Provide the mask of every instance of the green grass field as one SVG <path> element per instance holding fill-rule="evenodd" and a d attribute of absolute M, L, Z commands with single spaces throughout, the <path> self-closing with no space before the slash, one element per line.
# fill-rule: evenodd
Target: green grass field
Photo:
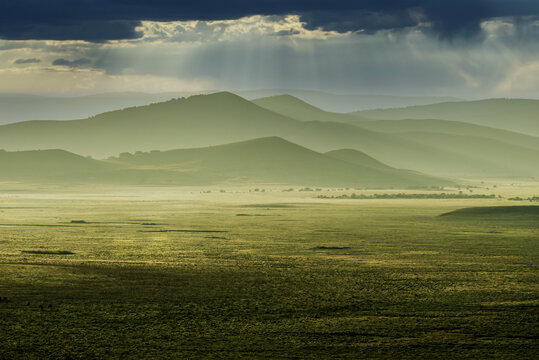
<path fill-rule="evenodd" d="M 245 189 L 214 190 L 202 194 L 200 189 L 143 187 L 126 189 L 106 188 L 32 188 L 26 185 L 1 184 L 0 193 L 0 358 L 123 358 L 184 359 L 195 358 L 292 358 L 411 358 L 498 358 L 531 359 L 539 355 L 539 299 L 538 258 L 539 218 L 536 208 L 519 215 L 476 216 L 474 211 L 452 216 L 439 215 L 465 207 L 533 205 L 497 199 L 315 199 L 319 193 L 270 191 L 249 192 Z M 536 184 L 525 187 L 498 187 L 495 193 L 531 196 L 538 192 Z"/>

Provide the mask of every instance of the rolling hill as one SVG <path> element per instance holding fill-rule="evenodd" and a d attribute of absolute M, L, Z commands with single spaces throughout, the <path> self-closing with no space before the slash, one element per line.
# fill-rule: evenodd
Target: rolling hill
<path fill-rule="evenodd" d="M 197 93 L 191 92 L 166 93 L 152 94 L 133 92 L 120 92 L 118 93 L 107 93 L 83 96 L 69 97 L 42 96 L 26 94 L 20 94 L 0 93 L 0 125 L 31 120 L 65 120 L 80 119 L 106 112 L 121 109 L 128 107 L 147 105 L 152 103 L 161 102 L 180 97 L 189 96 Z"/>
<path fill-rule="evenodd" d="M 373 167 L 369 161 L 348 162 L 310 150 L 277 137 L 270 137 L 205 148 L 172 150 L 163 152 L 154 151 L 149 153 L 123 154 L 119 157 L 101 161 L 83 157 L 61 150 L 28 151 L 18 152 L 0 152 L 0 181 L 19 181 L 73 183 L 166 184 L 175 185 L 198 185 L 246 183 L 251 184 L 278 184 L 308 186 L 338 186 L 384 188 L 433 187 L 455 184 L 448 180 L 391 168 L 385 165 Z"/>
<path fill-rule="evenodd" d="M 0 93 L 0 125 L 5 124 L 33 120 L 63 120 L 82 119 L 105 112 L 136 106 L 142 106 L 177 98 L 186 97 L 198 94 L 208 94 L 218 92 L 214 90 L 202 91 L 153 93 L 131 92 L 115 92 L 81 96 L 43 96 L 27 94 L 9 93 Z M 348 112 L 367 109 L 427 104 L 444 101 L 455 100 L 450 98 L 422 97 L 397 97 L 369 95 L 341 95 L 312 91 L 290 90 L 276 90 L 244 91 L 235 92 L 240 96 L 250 99 L 273 95 L 279 95 L 293 93 L 329 111 Z"/>
<path fill-rule="evenodd" d="M 215 93 L 217 94 L 195 96 L 185 99 L 176 99 L 146 106 L 136 107 L 104 113 L 87 119 L 67 121 L 31 121 L 5 125 L 0 127 L 0 147 L 9 150 L 19 150 L 51 148 L 60 148 L 80 154 L 98 157 L 105 157 L 128 151 L 146 151 L 156 149 L 166 149 L 198 147 L 250 139 L 266 135 L 284 127 L 289 128 L 300 122 L 286 118 L 261 108 L 238 96 L 228 93 Z"/>
<path fill-rule="evenodd" d="M 341 149 L 339 150 L 335 150 L 325 153 L 325 155 L 336 159 L 367 167 L 377 169 L 385 170 L 390 169 L 394 169 L 383 163 L 371 157 L 364 153 L 357 150 L 351 149 Z"/>
<path fill-rule="evenodd" d="M 448 102 L 436 104 L 420 106 L 413 106 L 402 108 L 363 111 L 352 113 L 362 118 L 367 118 L 375 120 L 427 119 L 433 119 L 450 120 L 464 122 L 518 132 L 529 135 L 535 136 L 539 136 L 539 100 L 515 99 L 489 99 L 484 100 L 461 102 Z"/>
<path fill-rule="evenodd" d="M 263 107 L 286 116 L 302 121 L 315 120 L 349 123 L 361 128 L 394 135 L 412 142 L 424 145 L 432 150 L 437 149 L 441 159 L 450 154 L 464 158 L 477 165 L 476 172 L 486 175 L 493 174 L 496 168 L 496 176 L 501 176 L 512 171 L 506 167 L 513 167 L 528 168 L 535 157 L 539 156 L 539 138 L 519 133 L 461 122 L 453 121 L 428 119 L 424 120 L 409 119 L 405 120 L 387 120 L 369 121 L 344 114 L 326 112 L 304 102 L 290 95 L 282 95 L 254 100 L 253 102 Z M 524 170 L 521 174 L 527 173 L 529 177 L 538 174 L 533 170 Z M 431 170 L 437 173 L 439 169 Z"/>
<path fill-rule="evenodd" d="M 429 119 L 406 119 L 404 120 L 393 120 L 359 121 L 355 123 L 363 128 L 381 132 L 396 134 L 417 133 L 423 132 L 467 136 L 481 137 L 506 143 L 514 146 L 525 147 L 530 149 L 539 150 L 539 137 L 531 136 L 520 133 L 467 123 L 456 121 Z"/>
<path fill-rule="evenodd" d="M 452 101 L 459 101 L 460 99 L 452 97 L 422 96 L 404 96 L 382 95 L 360 94 L 337 94 L 319 91 L 291 89 L 269 89 L 265 90 L 239 91 L 235 93 L 247 99 L 252 100 L 260 98 L 286 94 L 293 96 L 328 112 L 347 113 L 360 110 L 390 108 L 429 104 Z"/>
<path fill-rule="evenodd" d="M 191 179 L 188 174 L 157 169 L 150 171 L 139 169 L 133 169 L 116 164 L 84 157 L 62 150 L 40 150 L 9 152 L 1 150 L 0 155 L 0 181 L 24 181 L 36 183 L 95 183 L 128 184 L 206 184 L 199 179 Z"/>
<path fill-rule="evenodd" d="M 252 100 L 252 102 L 261 107 L 282 115 L 298 120 L 305 121 L 326 121 L 352 123 L 357 122 L 362 119 L 358 116 L 347 114 L 324 111 L 296 97 L 286 94 Z"/>
<path fill-rule="evenodd" d="M 263 108 L 234 94 L 224 92 L 171 100 L 166 102 L 105 113 L 87 119 L 67 121 L 30 121 L 0 126 L 0 147 L 10 151 L 59 148 L 79 154 L 102 158 L 129 152 L 203 147 L 271 136 L 278 136 L 305 147 L 321 152 L 347 148 L 362 151 L 393 167 L 410 169 L 440 176 L 458 177 L 478 176 L 527 177 L 539 175 L 539 169 L 534 166 L 537 152 L 531 149 L 517 154 L 523 161 L 511 162 L 513 147 L 499 141 L 495 152 L 477 158 L 451 148 L 451 139 L 443 146 L 426 142 L 420 139 L 376 131 L 340 122 L 326 121 L 301 121 Z"/>
<path fill-rule="evenodd" d="M 328 186 L 355 186 L 376 188 L 450 185 L 451 181 L 396 169 L 387 166 L 375 167 L 371 166 L 369 161 L 347 162 L 334 157 L 319 153 L 277 137 L 267 137 L 242 142 L 195 149 L 184 149 L 126 155 L 110 160 L 115 163 L 149 169 L 156 167 L 189 172 L 206 179 L 213 179 L 217 182 L 229 181 L 264 182 L 303 185 Z"/>
<path fill-rule="evenodd" d="M 349 114 L 333 113 L 324 111 L 290 95 L 280 95 L 278 96 L 270 97 L 253 100 L 252 102 L 262 107 L 285 116 L 302 121 L 316 121 L 341 122 L 355 125 L 364 129 L 398 135 L 413 132 L 423 132 L 482 137 L 507 143 L 516 146 L 522 146 L 539 151 L 539 138 L 520 133 L 462 122 L 454 121 L 431 119 L 380 120 L 373 121 Z"/>
<path fill-rule="evenodd" d="M 2 151 L 0 151 L 1 176 L 5 178 L 12 176 L 18 177 L 19 176 L 39 176 L 48 177 L 54 175 L 62 176 L 66 173 L 96 173 L 111 170 L 113 166 L 100 161 L 84 157 L 62 150 L 25 151 L 15 152 Z"/>

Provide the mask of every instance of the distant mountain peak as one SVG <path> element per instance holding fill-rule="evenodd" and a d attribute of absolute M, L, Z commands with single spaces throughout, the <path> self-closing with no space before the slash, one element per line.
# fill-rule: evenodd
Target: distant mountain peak
<path fill-rule="evenodd" d="M 193 95 L 187 98 L 187 100 L 197 100 L 201 99 L 210 100 L 231 100 L 249 102 L 249 101 L 240 96 L 228 91 L 220 91 L 222 92 L 218 92 L 207 94 L 201 94 Z"/>

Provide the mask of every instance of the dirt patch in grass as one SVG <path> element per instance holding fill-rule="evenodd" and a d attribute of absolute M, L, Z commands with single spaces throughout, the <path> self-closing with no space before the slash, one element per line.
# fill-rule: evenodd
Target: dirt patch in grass
<path fill-rule="evenodd" d="M 243 207 L 252 208 L 292 208 L 296 207 L 295 205 L 287 204 L 248 204 L 250 205 L 246 205 Z"/>
<path fill-rule="evenodd" d="M 25 254 L 45 255 L 74 255 L 75 253 L 70 251 L 60 250 L 57 251 L 53 250 L 23 250 L 22 253 Z"/>
<path fill-rule="evenodd" d="M 351 249 L 351 247 L 343 246 L 345 247 L 331 246 L 317 246 L 310 249 L 313 250 L 346 250 Z"/>
<path fill-rule="evenodd" d="M 173 229 L 167 230 L 169 229 L 165 229 L 163 230 L 141 230 L 141 232 L 146 232 L 165 233 L 169 232 L 186 233 L 228 233 L 228 231 L 224 230 L 200 230 L 180 229 Z"/>

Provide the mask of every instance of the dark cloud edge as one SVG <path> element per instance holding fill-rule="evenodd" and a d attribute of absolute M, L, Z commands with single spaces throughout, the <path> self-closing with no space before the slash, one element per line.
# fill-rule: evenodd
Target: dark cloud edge
<path fill-rule="evenodd" d="M 491 18 L 508 17 L 519 19 L 539 18 L 539 0 L 462 0 L 444 1 L 422 0 L 232 0 L 225 2 L 221 0 L 200 0 L 195 2 L 164 0 L 103 0 L 90 2 L 83 0 L 19 0 L 0 3 L 0 38 L 10 40 L 83 40 L 91 42 L 139 38 L 143 35 L 135 30 L 142 20 L 159 21 L 216 20 L 230 20 L 252 15 L 277 15 L 298 14 L 308 29 L 320 29 L 342 33 L 360 31 L 367 34 L 382 30 L 400 31 L 426 22 L 430 24 L 426 32 L 441 39 L 451 39 L 456 37 L 473 38 L 481 31 L 480 22 Z"/>

